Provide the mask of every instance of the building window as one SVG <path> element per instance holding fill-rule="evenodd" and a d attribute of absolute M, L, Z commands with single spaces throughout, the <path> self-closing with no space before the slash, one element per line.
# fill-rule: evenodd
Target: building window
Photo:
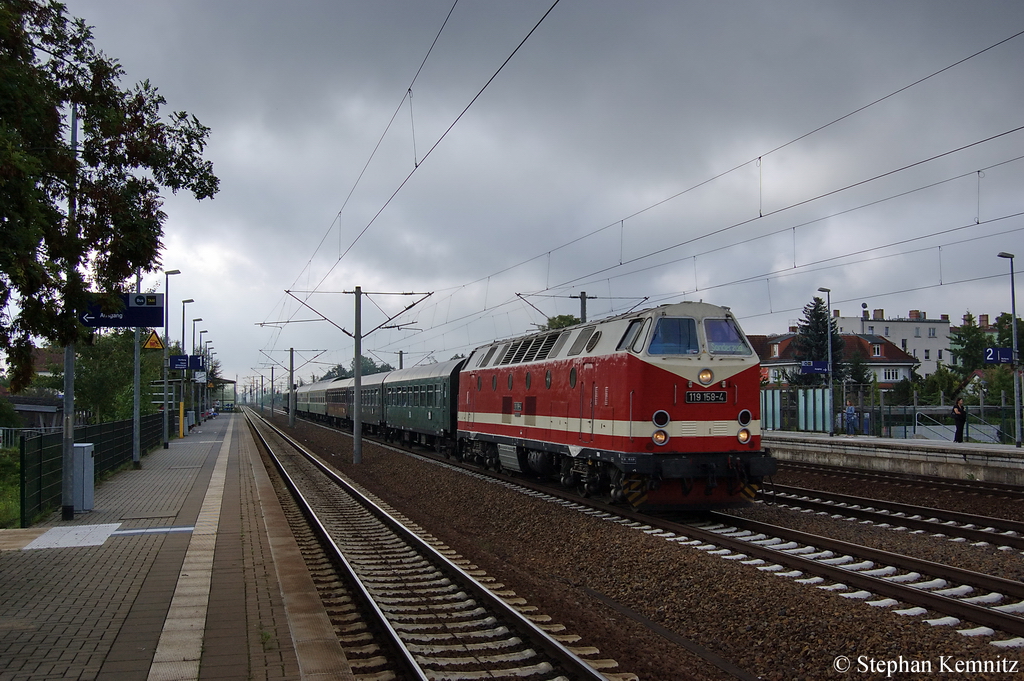
<path fill-rule="evenodd" d="M 890 334 L 890 327 L 886 326 L 885 328 L 884 326 L 884 331 L 883 335 L 885 336 L 889 336 Z"/>
<path fill-rule="evenodd" d="M 916 359 L 917 355 L 917 348 L 914 348 L 912 351 L 912 354 Z"/>
<path fill-rule="evenodd" d="M 905 339 L 901 339 L 901 347 L 903 351 L 907 351 L 907 340 Z"/>
<path fill-rule="evenodd" d="M 874 326 L 869 325 L 867 328 L 867 333 L 872 335 L 875 333 L 874 328 Z"/>
<path fill-rule="evenodd" d="M 779 357 L 779 343 L 774 343 L 770 345 L 771 357 Z"/>
<path fill-rule="evenodd" d="M 924 352 L 924 359 L 926 360 L 930 360 L 930 351 L 929 349 L 925 349 Z"/>
<path fill-rule="evenodd" d="M 935 327 L 929 327 L 928 332 L 928 337 L 931 338 L 936 338 L 936 331 Z"/>
<path fill-rule="evenodd" d="M 922 337 L 921 336 L 920 327 L 915 327 L 915 331 L 914 336 L 918 338 Z"/>
<path fill-rule="evenodd" d="M 943 358 L 943 351 L 942 349 L 938 349 L 937 358 L 940 362 Z"/>
<path fill-rule="evenodd" d="M 874 357 L 878 357 L 882 356 L 882 348 L 881 344 L 873 344 L 872 349 Z"/>
<path fill-rule="evenodd" d="M 898 381 L 900 377 L 899 374 L 899 369 L 895 368 L 885 368 L 884 371 L 884 381 Z"/>

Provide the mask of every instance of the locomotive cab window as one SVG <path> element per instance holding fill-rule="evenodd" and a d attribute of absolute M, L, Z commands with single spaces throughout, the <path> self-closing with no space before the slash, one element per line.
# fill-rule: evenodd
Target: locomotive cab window
<path fill-rule="evenodd" d="M 678 355 L 699 354 L 700 348 L 695 320 L 690 318 L 675 318 L 663 317 L 658 320 L 647 352 L 653 355 Z"/>
<path fill-rule="evenodd" d="M 708 345 L 708 349 L 711 354 L 724 355 L 751 355 L 752 351 L 733 320 L 729 318 L 723 319 L 705 319 L 704 324 Z"/>
<path fill-rule="evenodd" d="M 637 319 L 631 321 L 619 343 L 616 348 L 617 351 L 630 348 L 637 339 L 643 326 L 645 320 L 641 319 Z"/>

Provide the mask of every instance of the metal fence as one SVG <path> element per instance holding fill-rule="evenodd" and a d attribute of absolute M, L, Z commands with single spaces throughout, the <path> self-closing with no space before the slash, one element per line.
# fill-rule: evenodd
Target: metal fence
<path fill-rule="evenodd" d="M 843 401 L 838 400 L 839 389 L 834 405 L 825 388 L 762 388 L 761 400 L 762 430 L 767 431 L 778 430 L 791 431 L 847 433 L 846 400 L 853 402 L 852 434 L 897 438 L 918 438 L 952 441 L 954 432 L 954 424 L 950 406 L 898 405 L 885 404 L 885 393 L 880 393 L 876 403 L 875 393 L 866 386 L 851 386 L 847 384 Z M 964 440 L 999 444 L 1012 444 L 1014 423 L 1012 406 L 982 404 L 969 406 Z"/>
<path fill-rule="evenodd" d="M 36 516 L 59 508 L 62 503 L 63 445 L 63 432 L 52 433 L 23 438 L 20 445 L 21 461 L 21 527 L 27 527 Z M 94 447 L 94 476 L 98 478 L 132 461 L 133 456 L 133 420 L 75 427 L 74 432 L 75 443 L 92 443 Z M 159 413 L 141 417 L 140 450 L 145 453 L 161 445 L 163 430 L 163 415 Z M 172 417 L 172 432 L 177 421 Z"/>

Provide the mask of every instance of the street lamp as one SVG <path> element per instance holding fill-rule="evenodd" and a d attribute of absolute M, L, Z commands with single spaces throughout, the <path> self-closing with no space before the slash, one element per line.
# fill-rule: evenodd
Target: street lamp
<path fill-rule="evenodd" d="M 832 381 L 833 373 L 832 334 L 832 316 L 830 298 L 830 288 L 820 287 L 816 290 L 827 293 L 827 331 L 828 335 L 827 339 L 828 365 L 828 394 L 827 406 L 830 422 L 829 433 L 830 437 L 834 435 L 834 426 L 831 422 L 833 412 L 832 408 L 833 398 L 832 392 L 833 386 Z"/>
<path fill-rule="evenodd" d="M 1018 448 L 1022 446 L 1021 423 L 1021 391 L 1018 361 L 1018 341 L 1017 322 L 1015 306 L 1014 255 L 1006 252 L 999 252 L 997 257 L 1008 259 L 1010 264 L 1011 302 L 1012 348 L 1012 362 L 1011 366 L 1013 373 L 1014 398 L 1015 444 Z"/>
<path fill-rule="evenodd" d="M 179 406 L 179 437 L 184 437 L 185 431 L 184 418 L 185 414 L 184 410 L 185 406 L 185 381 L 187 370 L 182 370 L 181 377 L 180 399 Z M 185 344 L 186 340 L 185 329 L 185 318 L 186 305 L 195 302 L 192 298 L 182 300 L 182 321 L 181 350 L 186 356 L 186 368 L 187 366 L 187 359 L 188 353 Z"/>
<path fill-rule="evenodd" d="M 169 320 L 169 310 L 167 304 L 164 305 L 164 339 L 163 362 L 163 390 L 164 394 L 163 405 L 163 446 L 165 449 L 169 448 L 169 405 L 167 396 L 168 388 Z M 165 301 L 169 304 L 169 277 L 182 273 L 177 269 L 164 271 L 165 277 Z"/>

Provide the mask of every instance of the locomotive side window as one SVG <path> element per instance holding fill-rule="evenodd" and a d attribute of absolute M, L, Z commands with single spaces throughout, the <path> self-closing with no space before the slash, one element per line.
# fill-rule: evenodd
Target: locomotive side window
<path fill-rule="evenodd" d="M 582 329 L 567 354 L 567 356 L 573 356 L 578 355 L 582 352 L 584 347 L 590 339 L 597 327 L 591 326 Z"/>
<path fill-rule="evenodd" d="M 593 351 L 597 344 L 600 340 L 602 333 L 601 331 L 596 331 L 586 345 L 585 350 L 589 353 Z"/>
<path fill-rule="evenodd" d="M 727 355 L 751 355 L 752 351 L 733 320 L 729 318 L 723 319 L 705 319 L 704 323 L 708 344 L 708 349 L 712 354 Z"/>
<path fill-rule="evenodd" d="M 643 325 L 632 345 L 631 350 L 636 353 L 642 353 L 648 331 L 650 327 L 650 320 L 649 318 L 645 320 Z"/>
<path fill-rule="evenodd" d="M 482 361 L 478 365 L 478 367 L 482 367 L 486 366 L 494 354 L 498 346 L 492 346 L 487 352 Z"/>
<path fill-rule="evenodd" d="M 657 322 L 648 351 L 654 355 L 677 355 L 698 354 L 700 349 L 695 320 L 690 318 L 673 318 L 663 317 Z"/>
<path fill-rule="evenodd" d="M 617 351 L 625 349 L 630 347 L 636 339 L 643 325 L 644 321 L 643 319 L 637 319 L 631 321 L 619 343 L 616 348 Z"/>

